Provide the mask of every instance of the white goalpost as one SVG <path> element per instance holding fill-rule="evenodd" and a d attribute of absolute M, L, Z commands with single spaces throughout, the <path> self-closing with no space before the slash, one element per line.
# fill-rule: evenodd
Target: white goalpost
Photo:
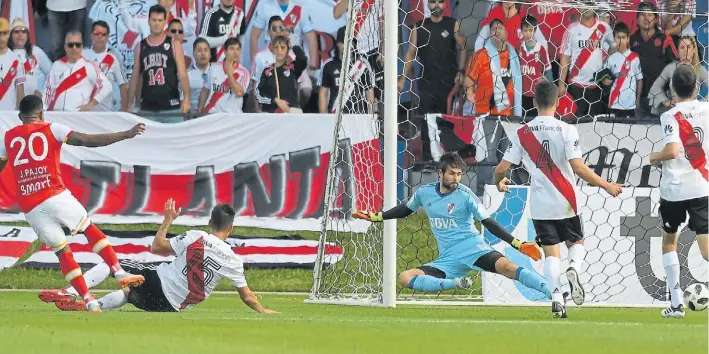
<path fill-rule="evenodd" d="M 413 27 L 400 19 L 420 10 L 402 9 L 400 0 L 348 0 L 346 31 L 336 111 L 336 122 L 325 190 L 318 252 L 314 268 L 313 285 L 307 303 L 393 307 L 399 304 L 548 306 L 540 294 L 500 275 L 471 272 L 475 285 L 470 289 L 425 294 L 400 287 L 397 273 L 433 261 L 439 253 L 424 212 L 420 211 L 404 219 L 372 223 L 351 218 L 354 209 L 374 211 L 387 210 L 407 200 L 421 184 L 437 181 L 436 162 L 421 161 L 421 124 L 427 124 L 433 151 L 474 149 L 462 182 L 476 192 L 493 218 L 520 240 L 533 241 L 536 235 L 531 221 L 529 176 L 522 167 L 516 167 L 508 177 L 516 183 L 509 194 L 500 194 L 492 184 L 492 172 L 507 148 L 507 134 L 513 133 L 524 121 L 522 117 L 473 116 L 467 107 L 454 117 L 437 114 L 419 114 L 414 104 L 405 107 L 399 100 L 409 89 L 400 90 L 398 81 L 407 46 L 416 45 L 407 38 Z M 650 152 L 661 150 L 663 132 L 656 115 L 623 120 L 607 113 L 589 118 L 570 121 L 579 131 L 585 162 L 602 177 L 628 186 L 618 199 L 605 199 L 596 187 L 577 181 L 587 251 L 583 268 L 579 272 L 587 294 L 586 306 L 653 307 L 667 306 L 668 298 L 662 261 L 658 212 L 660 170 L 648 164 Z M 593 8 L 601 20 L 617 22 L 638 18 L 638 11 L 619 1 L 604 3 L 529 0 L 515 2 L 537 17 L 550 16 L 566 11 Z M 681 286 L 709 280 L 709 270 L 694 240 L 694 233 L 684 230 L 679 237 L 678 252 L 682 267 Z M 466 34 L 469 60 L 481 22 L 488 12 L 482 1 L 458 1 L 470 5 L 465 16 L 456 16 Z M 519 265 L 543 274 L 543 261 L 532 261 L 482 229 L 482 235 L 492 247 Z M 697 34 L 706 37 L 707 15 L 705 5 L 701 13 L 692 14 Z M 707 68 L 707 53 L 702 40 L 694 42 L 702 58 L 697 65 Z M 375 41 L 378 51 L 364 50 L 361 41 Z M 558 43 L 550 39 L 548 52 L 559 52 Z M 554 23 L 553 33 L 567 30 L 562 24 Z M 459 91 L 450 95 L 460 104 L 464 99 Z M 351 139 L 364 131 L 373 139 Z M 567 266 L 566 249 L 562 247 L 562 268 Z M 407 75 L 407 81 L 414 85 L 420 78 Z M 428 7 L 428 0 L 408 0 L 423 5 Z M 418 94 L 413 87 L 409 94 L 415 102 Z M 341 254 L 327 251 L 332 247 L 341 247 Z M 374 101 L 370 101 L 370 89 L 375 95 Z M 562 288 L 569 285 L 562 278 Z M 420 67 L 417 76 L 427 69 Z M 462 124 L 474 127 L 472 132 Z"/>

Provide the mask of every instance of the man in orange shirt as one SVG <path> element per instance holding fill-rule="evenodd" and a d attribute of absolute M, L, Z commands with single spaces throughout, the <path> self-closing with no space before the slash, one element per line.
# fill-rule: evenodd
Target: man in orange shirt
<path fill-rule="evenodd" d="M 521 97 L 522 93 L 522 76 L 519 58 L 515 50 L 507 41 L 507 33 L 504 23 L 497 18 L 490 22 L 490 37 L 486 42 L 483 48 L 477 51 L 468 63 L 466 70 L 465 84 L 467 100 L 475 105 L 475 111 L 476 115 L 487 114 L 509 116 L 513 115 L 521 117 L 522 113 Z"/>

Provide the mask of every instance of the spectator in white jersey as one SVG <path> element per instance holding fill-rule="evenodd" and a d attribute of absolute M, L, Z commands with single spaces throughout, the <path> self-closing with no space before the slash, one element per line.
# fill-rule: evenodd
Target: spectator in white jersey
<path fill-rule="evenodd" d="M 243 97 L 250 81 L 250 75 L 247 69 L 240 64 L 241 52 L 241 44 L 237 38 L 228 38 L 224 45 L 226 52 L 226 59 L 222 62 L 216 63 L 210 67 L 208 74 L 207 80 L 201 93 L 199 104 L 200 109 L 200 113 L 242 113 L 243 109 Z"/>
<path fill-rule="evenodd" d="M 20 55 L 9 48 L 8 43 L 10 36 L 10 25 L 8 20 L 4 18 L 0 18 L 0 110 L 9 111 L 19 110 L 19 103 L 24 96 L 24 84 L 25 80 L 24 67 L 22 64 L 24 60 Z"/>
<path fill-rule="evenodd" d="M 341 107 L 343 113 L 373 113 L 375 108 L 374 73 L 365 56 L 358 53 L 350 57 L 351 63 L 346 74 L 343 97 L 339 98 L 342 87 L 340 80 L 341 74 L 346 26 L 337 31 L 336 46 L 336 56 L 328 60 L 323 66 L 318 83 L 320 87 L 319 100 L 319 113 L 336 113 Z M 341 98 L 346 104 L 341 105 Z"/>
<path fill-rule="evenodd" d="M 205 39 L 208 43 L 211 50 L 211 62 L 217 62 L 225 60 L 225 43 L 228 38 L 236 38 L 245 32 L 244 10 L 235 6 L 235 0 L 220 0 L 218 6 L 211 9 L 206 12 L 202 21 L 199 32 L 199 37 Z"/>
<path fill-rule="evenodd" d="M 298 46 L 292 47 L 295 54 L 295 60 L 290 59 L 288 55 L 290 48 L 290 42 L 286 37 L 278 36 L 272 41 L 271 46 L 275 56 L 275 63 L 264 69 L 255 92 L 255 95 L 258 101 L 262 106 L 262 111 L 272 113 L 303 113 L 299 106 L 297 83 L 297 77 L 301 75 L 306 68 L 307 64 L 307 58 L 302 48 Z"/>
<path fill-rule="evenodd" d="M 25 95 L 34 94 L 41 97 L 41 92 L 44 81 L 53 63 L 41 48 L 33 44 L 29 39 L 30 34 L 29 29 L 25 22 L 22 18 L 16 18 L 12 21 L 11 28 L 11 35 L 7 46 L 19 55 L 23 59 L 22 63 L 26 79 L 24 85 Z"/>
<path fill-rule="evenodd" d="M 524 125 L 508 136 L 510 143 L 502 160 L 495 170 L 495 179 L 498 191 L 509 192 L 507 173 L 512 166 L 522 163 L 531 175 L 531 216 L 536 233 L 536 242 L 542 246 L 545 255 L 544 266 L 544 275 L 551 291 L 552 305 L 551 311 L 554 318 L 566 318 L 565 298 L 567 294 L 561 292 L 560 277 L 560 243 L 565 243 L 568 249 L 569 267 L 566 272 L 574 304 L 581 305 L 585 300 L 585 293 L 578 273 L 582 271 L 585 254 L 583 229 L 580 213 L 579 193 L 575 187 L 575 174 L 590 184 L 603 188 L 610 195 L 616 198 L 622 191 L 622 186 L 605 181 L 584 164 L 577 128 L 554 118 L 558 103 L 557 87 L 552 82 L 542 81 L 535 86 L 535 104 L 539 115 L 530 122 Z"/>
<path fill-rule="evenodd" d="M 151 247 L 152 253 L 176 255 L 172 262 L 162 264 L 155 269 L 144 268 L 135 270 L 137 274 L 144 275 L 145 281 L 140 286 L 123 288 L 98 299 L 102 311 L 120 308 L 129 303 L 142 310 L 150 312 L 177 312 L 191 308 L 207 299 L 217 285 L 223 278 L 229 280 L 237 290 L 242 301 L 257 313 L 274 314 L 278 312 L 263 307 L 259 300 L 248 287 L 243 267 L 243 261 L 225 241 L 232 232 L 235 213 L 234 208 L 227 204 L 219 204 L 212 210 L 209 222 L 210 233 L 198 230 L 190 230 L 178 236 L 168 239 L 167 234 L 171 225 L 181 212 L 181 208 L 176 208 L 174 199 L 169 199 L 166 203 L 164 211 L 164 220 L 156 234 Z M 85 306 L 82 302 L 69 299 L 54 303 L 58 308 L 67 311 L 85 311 Z"/>
<path fill-rule="evenodd" d="M 189 13 L 177 13 L 176 0 L 158 0 L 157 4 L 163 7 L 166 11 L 163 31 L 167 32 L 168 24 L 175 18 L 180 19 L 184 27 L 184 32 L 188 38 L 196 36 L 197 21 L 195 7 L 195 0 L 189 0 Z M 147 17 L 142 15 L 136 16 L 130 14 L 128 0 L 118 0 L 121 18 L 126 28 L 141 35 L 143 39 L 147 38 L 152 32 L 149 20 L 149 13 Z"/>
<path fill-rule="evenodd" d="M 107 86 L 110 82 L 112 86 L 112 95 L 108 97 L 92 110 L 96 111 L 115 111 L 119 109 L 127 112 L 128 82 L 122 65 L 123 61 L 120 52 L 111 50 L 108 46 L 109 26 L 105 21 L 95 21 L 92 26 L 92 31 L 93 47 L 82 50 L 84 58 L 96 64 L 108 79 Z"/>
<path fill-rule="evenodd" d="M 65 41 L 66 56 L 54 62 L 47 77 L 45 85 L 45 96 L 44 103 L 47 111 L 91 111 L 101 102 L 112 95 L 112 88 L 106 77 L 97 65 L 83 57 L 83 42 L 81 32 L 73 31 L 67 34 Z"/>
<path fill-rule="evenodd" d="M 205 38 L 198 38 L 193 45 L 193 60 L 188 72 L 188 76 L 190 88 L 191 111 L 196 114 L 199 110 L 199 101 L 201 93 L 207 82 L 208 73 L 211 65 L 210 61 L 211 53 L 209 44 Z"/>
<path fill-rule="evenodd" d="M 630 29 L 624 22 L 620 22 L 615 25 L 613 33 L 618 50 L 607 57 L 604 67 L 610 70 L 615 78 L 611 86 L 608 104 L 609 112 L 617 117 L 623 118 L 628 117 L 634 117 L 636 108 L 640 106 L 640 101 L 643 83 L 643 78 L 641 68 L 640 59 L 638 55 L 630 50 L 630 45 L 629 41 L 630 33 Z"/>
<path fill-rule="evenodd" d="M 705 135 L 709 130 L 709 103 L 697 101 L 697 78 L 695 68 L 682 64 L 674 72 L 672 78 L 672 88 L 676 95 L 677 102 L 675 107 L 661 115 L 660 119 L 664 134 L 664 146 L 661 152 L 653 152 L 649 157 L 651 165 L 662 165 L 662 177 L 660 181 L 660 198 L 659 213 L 661 218 L 663 231 L 662 240 L 663 266 L 667 277 L 667 289 L 670 293 L 670 306 L 660 312 L 663 318 L 683 318 L 685 314 L 683 307 L 683 291 L 680 282 L 680 262 L 676 251 L 678 231 L 689 215 L 688 229 L 697 233 L 697 241 L 702 257 L 709 262 L 709 225 L 708 221 L 709 205 L 709 143 Z"/>

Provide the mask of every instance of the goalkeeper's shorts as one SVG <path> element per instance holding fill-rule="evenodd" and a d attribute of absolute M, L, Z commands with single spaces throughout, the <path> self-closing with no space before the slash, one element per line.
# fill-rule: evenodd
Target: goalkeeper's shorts
<path fill-rule="evenodd" d="M 424 264 L 424 266 L 432 267 L 438 269 L 444 273 L 446 279 L 453 279 L 467 276 L 472 270 L 483 271 L 494 271 L 494 262 L 502 256 L 500 253 L 494 250 L 485 243 L 473 252 L 467 252 L 463 253 L 451 252 L 442 255 L 432 262 Z M 492 270 L 489 266 L 492 260 Z"/>

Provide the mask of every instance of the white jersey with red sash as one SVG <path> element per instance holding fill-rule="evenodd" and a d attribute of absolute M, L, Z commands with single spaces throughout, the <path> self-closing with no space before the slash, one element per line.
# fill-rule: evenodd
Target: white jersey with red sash
<path fill-rule="evenodd" d="M 17 107 L 17 86 L 24 85 L 25 81 L 24 67 L 22 64 L 24 60 L 15 52 L 8 49 L 5 54 L 0 55 L 0 110 L 9 111 L 14 111 Z"/>
<path fill-rule="evenodd" d="M 709 165 L 707 161 L 709 156 L 709 143 L 705 135 L 709 130 L 709 103 L 696 101 L 678 102 L 675 107 L 661 115 L 661 123 L 664 134 L 664 144 L 677 143 L 681 147 L 678 158 L 662 162 L 662 177 L 660 183 L 660 197 L 668 201 L 680 201 L 709 196 Z"/>
<path fill-rule="evenodd" d="M 217 284 L 225 277 L 235 288 L 242 288 L 247 286 L 242 259 L 236 255 L 229 244 L 213 235 L 197 230 L 191 230 L 168 240 L 175 254 L 175 258 L 172 262 L 161 264 L 156 270 L 161 282 L 163 293 L 172 306 L 178 311 L 190 308 L 207 299 Z"/>
<path fill-rule="evenodd" d="M 643 78 L 641 70 L 640 57 L 629 49 L 625 53 L 616 52 L 609 56 L 606 61 L 605 67 L 610 69 L 616 78 L 611 89 L 609 101 L 609 108 L 621 110 L 631 110 L 636 108 L 636 99 L 638 91 L 637 82 Z"/>
<path fill-rule="evenodd" d="M 32 94 L 37 90 L 41 91 L 46 76 L 49 72 L 52 62 L 43 50 L 39 47 L 33 45 L 32 50 L 32 55 L 28 56 L 26 50 L 23 48 L 13 49 L 20 56 L 23 61 L 22 64 L 26 80 L 24 86 L 25 96 Z"/>
<path fill-rule="evenodd" d="M 110 96 L 112 91 L 112 87 L 107 81 L 106 77 L 95 63 L 85 60 L 83 57 L 78 59 L 75 63 L 69 63 L 67 56 L 55 61 L 46 80 L 44 98 L 45 109 L 49 111 L 78 111 L 80 106 L 87 104 L 93 99 L 101 102 Z"/>
<path fill-rule="evenodd" d="M 121 101 L 120 90 L 120 86 L 128 83 L 125 73 L 123 69 L 122 61 L 117 54 L 117 52 L 106 50 L 100 53 L 95 52 L 93 49 L 85 48 L 83 52 L 84 58 L 92 62 L 98 66 L 111 84 L 113 95 L 100 102 L 94 109 L 94 111 L 115 111 L 120 108 Z"/>
<path fill-rule="evenodd" d="M 232 92 L 223 62 L 211 66 L 209 70 L 207 79 L 204 87 L 210 91 L 204 110 L 207 113 L 241 113 L 243 106 L 243 96 L 238 96 Z M 248 70 L 239 63 L 232 74 L 237 83 L 245 90 L 248 88 L 250 77 Z"/>
<path fill-rule="evenodd" d="M 308 2 L 304 2 L 300 0 L 291 0 L 284 12 L 276 0 L 260 0 L 257 5 L 252 19 L 254 27 L 263 30 L 262 36 L 268 44 L 270 41 L 266 33 L 269 19 L 273 16 L 278 16 L 283 19 L 286 29 L 290 34 L 291 46 L 295 45 L 302 46 L 302 41 L 301 34 L 311 32 L 314 28 L 310 16 L 306 11 L 306 7 L 315 5 Z"/>
<path fill-rule="evenodd" d="M 147 38 L 150 34 L 149 18 L 147 14 L 134 16 L 129 11 L 130 2 L 126 0 L 121 0 L 119 3 L 119 10 L 121 13 L 121 17 L 126 28 L 141 35 L 143 38 Z M 197 13 L 192 9 L 186 10 L 181 6 L 173 5 L 165 22 L 165 32 L 166 32 L 169 24 L 173 19 L 177 18 L 182 22 L 185 38 L 187 39 L 196 37 L 197 23 Z"/>
<path fill-rule="evenodd" d="M 230 29 L 231 27 L 230 37 L 238 37 L 239 32 L 244 18 L 244 14 L 243 10 L 235 6 L 233 9 L 234 12 L 232 16 L 229 25 Z M 223 45 L 218 47 L 217 52 L 217 62 L 221 62 L 225 60 L 225 49 Z"/>
<path fill-rule="evenodd" d="M 381 0 L 358 0 L 356 4 L 354 24 L 354 35 L 357 41 L 357 48 L 359 52 L 365 54 L 375 49 L 379 48 L 381 35 L 381 26 L 384 16 L 383 4 Z"/>
<path fill-rule="evenodd" d="M 522 162 L 531 175 L 531 218 L 538 220 L 557 220 L 569 218 L 580 213 L 578 193 L 574 185 L 574 175 L 569 160 L 582 157 L 578 132 L 576 128 L 553 117 L 540 116 L 518 129 L 512 134 L 508 135 L 510 143 L 503 159 L 514 164 L 518 164 Z"/>
<path fill-rule="evenodd" d="M 581 86 L 596 86 L 594 79 L 595 73 L 603 69 L 603 65 L 607 50 L 613 42 L 613 36 L 612 31 L 609 25 L 602 21 L 596 20 L 594 24 L 588 27 L 579 22 L 571 25 L 564 36 L 562 43 L 562 54 L 570 57 L 569 82 Z"/>

